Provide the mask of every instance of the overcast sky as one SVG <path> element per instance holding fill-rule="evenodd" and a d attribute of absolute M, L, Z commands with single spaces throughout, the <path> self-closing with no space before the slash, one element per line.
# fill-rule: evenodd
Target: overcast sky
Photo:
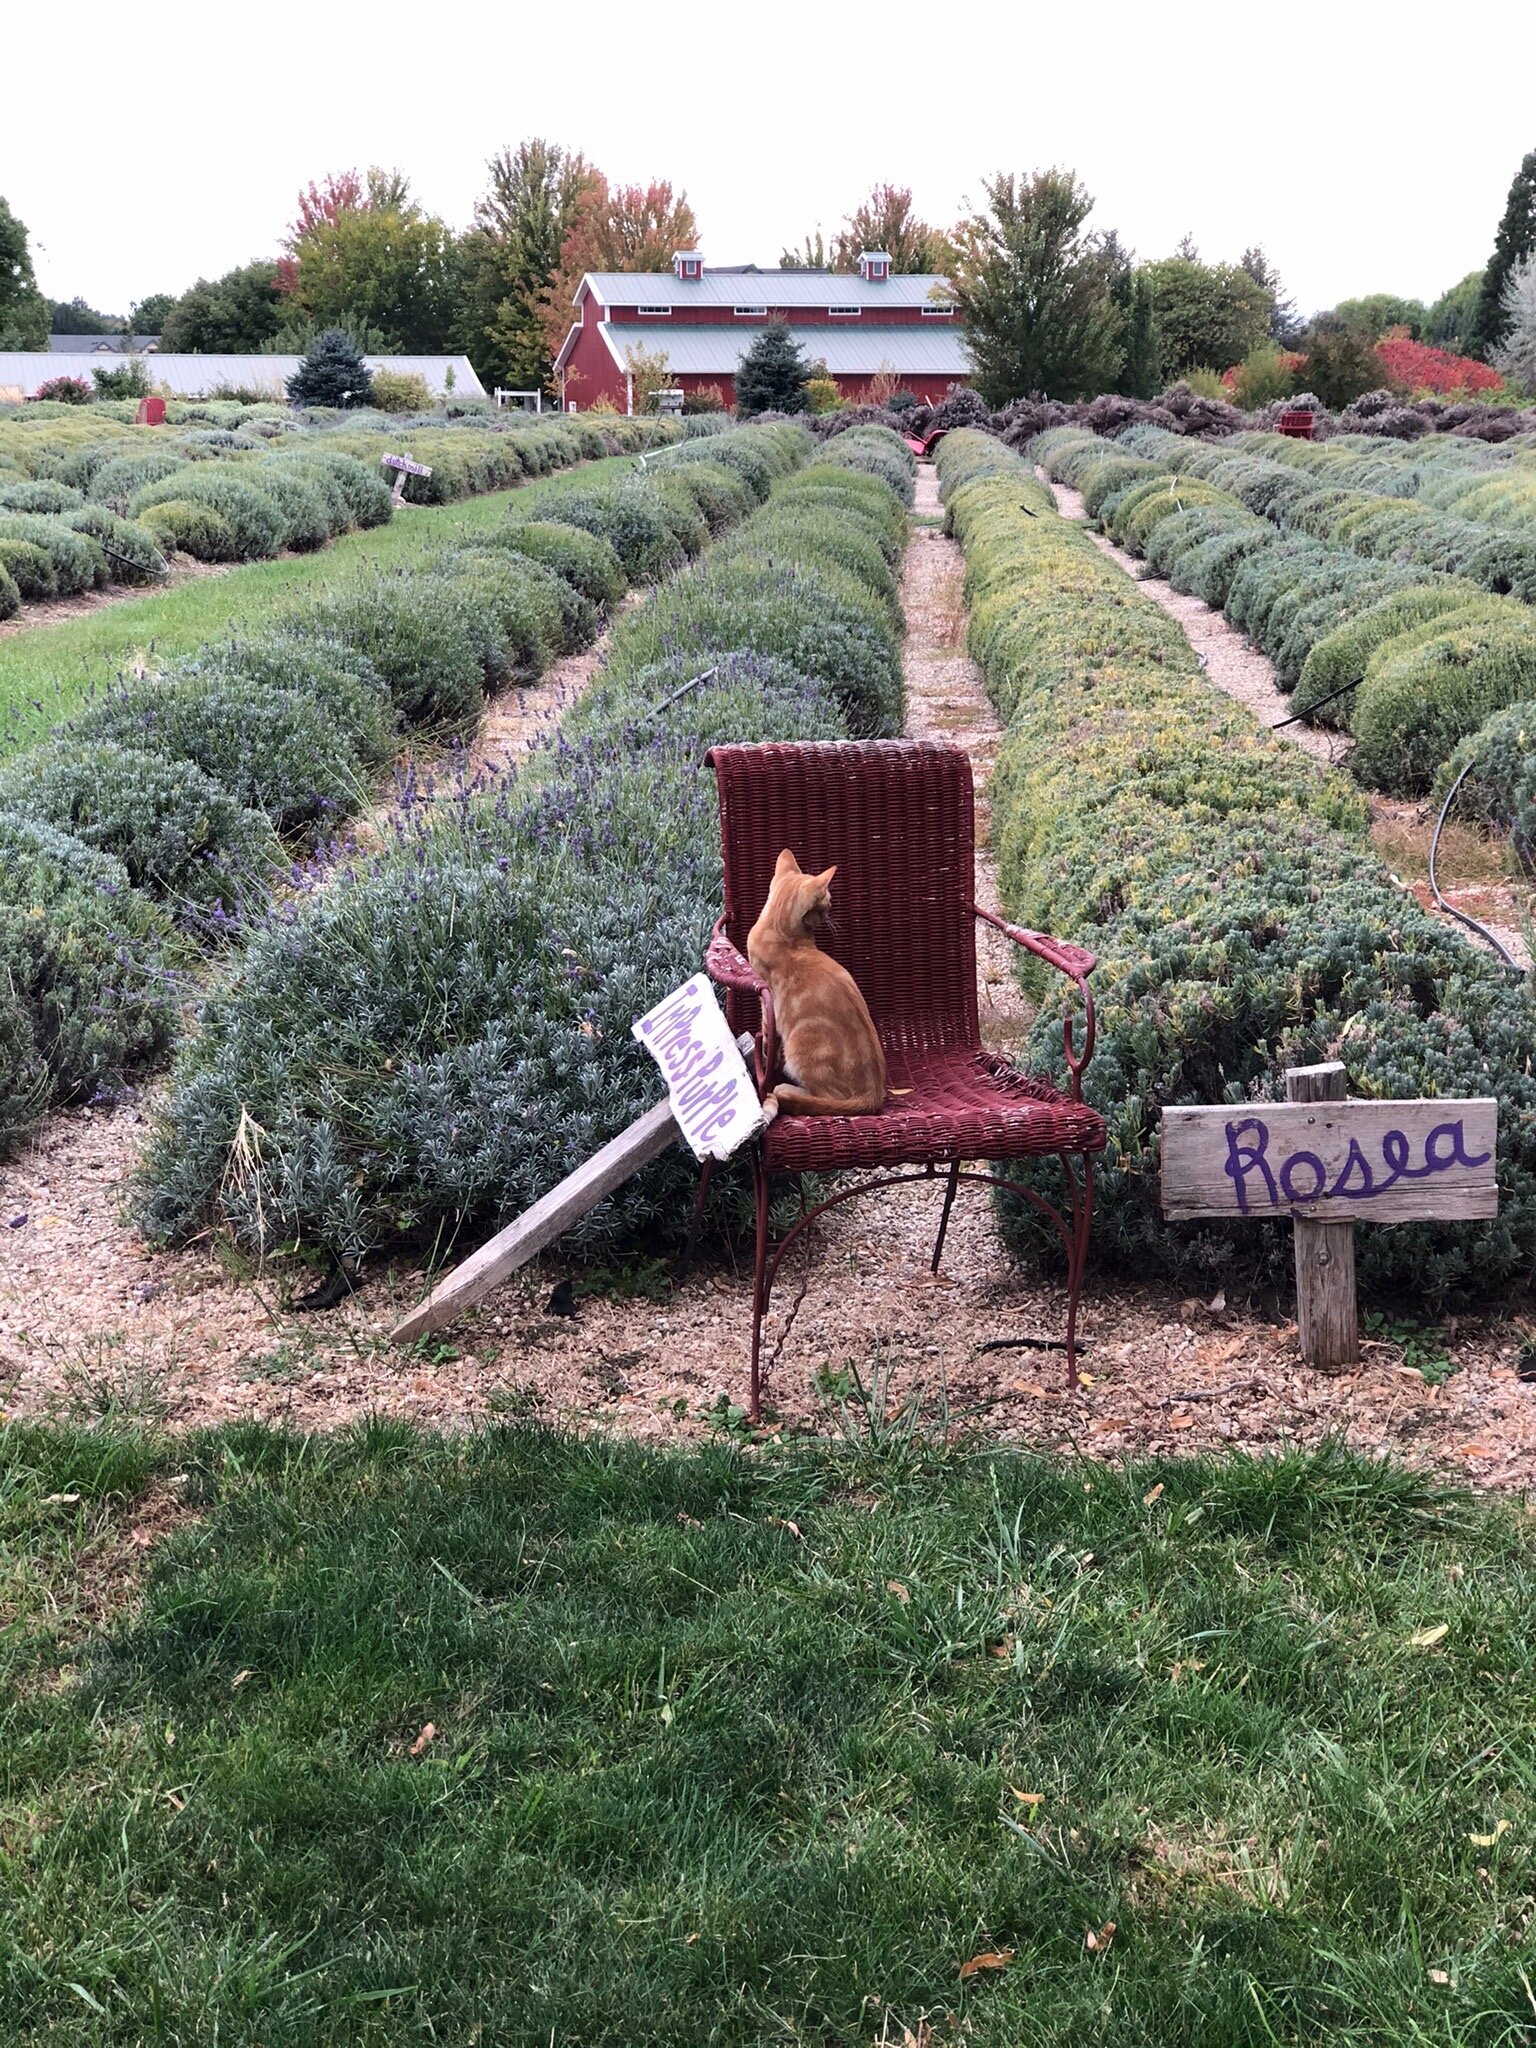
<path fill-rule="evenodd" d="M 1536 5 L 1481 0 L 1463 43 L 1456 17 L 1356 0 L 1271 7 L 1095 4 L 835 7 L 800 0 L 655 8 L 588 0 L 582 6 L 246 5 L 160 0 L 151 9 L 76 0 L 60 13 L 33 5 L 7 24 L 1 54 L 0 190 L 31 230 L 41 289 L 112 311 L 274 251 L 300 185 L 331 170 L 378 163 L 405 168 L 421 201 L 458 228 L 468 223 L 490 153 L 531 134 L 579 147 L 617 182 L 667 177 L 693 200 L 707 258 L 766 263 L 819 224 L 829 231 L 877 179 L 910 186 L 923 216 L 947 226 L 996 169 L 1072 166 L 1097 200 L 1095 219 L 1146 258 L 1167 254 L 1187 231 L 1210 261 L 1262 244 L 1304 313 L 1374 289 L 1432 298 L 1486 260 L 1510 180 L 1536 136 Z"/>

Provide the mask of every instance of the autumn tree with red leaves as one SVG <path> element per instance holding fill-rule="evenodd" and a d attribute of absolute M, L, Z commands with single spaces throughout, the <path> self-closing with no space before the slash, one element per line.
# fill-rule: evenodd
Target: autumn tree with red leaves
<path fill-rule="evenodd" d="M 577 220 L 562 245 L 559 265 L 543 306 L 544 330 L 552 354 L 556 353 L 572 325 L 574 296 L 585 273 L 668 271 L 675 251 L 694 248 L 699 233 L 696 218 L 684 192 L 675 193 L 669 182 L 611 187 L 600 172 L 594 172 Z"/>

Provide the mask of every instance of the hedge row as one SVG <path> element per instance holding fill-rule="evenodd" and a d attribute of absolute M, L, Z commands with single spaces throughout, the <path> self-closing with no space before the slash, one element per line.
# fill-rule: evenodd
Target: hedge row
<path fill-rule="evenodd" d="M 179 432 L 51 422 L 7 434 L 0 422 L 0 618 L 13 615 L 23 603 L 76 594 L 112 582 L 146 582 L 166 575 L 168 554 L 176 550 L 208 563 L 246 561 L 321 547 L 342 532 L 385 523 L 391 516 L 391 493 L 379 463 L 385 452 L 403 453 L 431 468 L 431 476 L 406 479 L 408 502 L 440 504 L 517 485 L 596 457 L 671 446 L 686 430 L 672 420 L 582 416 L 420 426 L 340 414 L 346 425 L 307 426 L 301 418 L 247 417 L 250 433 L 209 423 Z"/>
<path fill-rule="evenodd" d="M 1350 489 L 1410 498 L 1483 524 L 1529 530 L 1536 527 L 1536 464 L 1529 442 L 1494 444 L 1448 436 L 1406 445 L 1362 436 L 1346 436 L 1325 442 L 1303 442 L 1265 433 L 1234 436 L 1229 447 L 1269 458 L 1306 472 L 1318 480 Z"/>
<path fill-rule="evenodd" d="M 1419 562 L 1375 559 L 1298 530 L 1298 520 L 1356 539 L 1355 512 L 1332 517 L 1345 494 L 1316 488 L 1309 475 L 1281 463 L 1234 456 L 1140 427 L 1113 445 L 1070 428 L 1041 436 L 1035 450 L 1049 473 L 1082 489 L 1086 508 L 1112 536 L 1173 583 L 1217 607 L 1273 659 L 1281 686 L 1295 688 L 1298 711 L 1348 728 L 1358 739 L 1351 770 L 1368 785 L 1406 796 L 1429 792 L 1449 755 L 1495 711 L 1536 694 L 1536 615 L 1523 603 Z M 1365 506 L 1390 509 L 1405 502 L 1365 496 Z M 1153 450 L 1157 460 L 1127 453 L 1128 446 Z M 1193 475 L 1183 458 L 1193 450 L 1197 471 Z"/>
<path fill-rule="evenodd" d="M 587 645 L 628 582 L 617 551 L 639 506 L 701 548 L 707 529 L 686 484 L 624 477 L 589 488 L 593 531 L 526 516 L 387 572 L 360 573 L 320 600 L 299 605 L 257 635 L 214 644 L 150 676 L 121 683 L 0 773 L 0 821 L 65 835 L 98 863 L 86 876 L 38 861 L 0 871 L 0 972 L 19 993 L 0 1076 L 0 1148 L 23 1132 L 46 1104 L 117 1086 L 125 1068 L 163 1044 L 170 1027 L 171 990 L 164 975 L 123 973 L 108 992 L 100 964 L 109 936 L 154 903 L 155 929 L 226 943 L 266 913 L 284 846 L 309 847 L 361 804 L 407 733 L 463 741 L 476 728 L 487 688 L 534 679 L 559 655 Z M 799 428 L 737 429 L 755 459 L 786 470 L 811 444 Z M 62 1021 L 73 1012 L 96 1014 L 87 1074 Z M 542 515 L 551 507 L 540 492 L 527 508 Z M 715 444 L 728 460 L 735 435 Z"/>
<path fill-rule="evenodd" d="M 714 784 L 701 759 L 714 741 L 823 738 L 900 730 L 899 642 L 888 580 L 904 517 L 888 484 L 856 468 L 819 463 L 782 484 L 735 536 L 616 625 L 609 664 L 549 749 L 515 781 L 409 817 L 377 860 L 340 867 L 320 889 L 286 905 L 255 936 L 186 1048 L 143 1175 L 142 1218 L 156 1237 L 180 1240 L 212 1224 L 260 1252 L 307 1245 L 355 1260 L 404 1239 L 443 1257 L 465 1236 L 524 1208 L 657 1099 L 656 1073 L 630 1037 L 630 1021 L 699 967 L 721 894 Z M 586 1218 L 576 1235 L 588 1249 L 675 1235 L 687 1220 L 693 1169 L 673 1154 Z M 802 429 L 771 427 L 782 448 L 800 453 Z"/>
<path fill-rule="evenodd" d="M 976 433 L 951 434 L 937 457 L 950 522 L 965 548 L 972 648 L 1008 726 L 992 794 L 1004 897 L 1012 915 L 1090 946 L 1098 955 L 1099 1042 L 1087 1089 L 1111 1126 L 1095 1226 L 1095 1260 L 1142 1274 L 1155 1269 L 1191 1282 L 1284 1271 L 1289 1233 L 1256 1225 L 1165 1225 L 1159 1213 L 1159 1113 L 1166 1103 L 1280 1100 L 1286 1067 L 1339 1057 L 1359 1096 L 1495 1095 L 1500 1099 L 1500 1217 L 1486 1224 L 1362 1230 L 1358 1258 L 1365 1283 L 1436 1300 L 1531 1279 L 1536 1272 L 1536 1009 L 1525 986 L 1417 907 L 1370 852 L 1364 803 L 1340 774 L 1322 774 L 1204 681 L 1181 630 L 1054 507 L 1022 462 Z M 1044 1070 L 1060 1065 L 1058 987 L 1044 1005 L 1029 1055 Z M 1009 1221 L 1019 1243 L 1042 1244 L 1029 1221 Z"/>

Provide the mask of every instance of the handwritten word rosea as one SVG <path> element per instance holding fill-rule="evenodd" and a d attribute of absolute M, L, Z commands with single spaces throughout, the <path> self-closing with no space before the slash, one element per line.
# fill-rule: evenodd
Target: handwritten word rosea
<path fill-rule="evenodd" d="M 1437 1123 L 1424 1137 L 1422 1158 L 1415 1164 L 1413 1143 L 1405 1132 L 1391 1128 L 1380 1135 L 1379 1160 L 1373 1164 L 1357 1136 L 1350 1137 L 1344 1162 L 1333 1175 L 1317 1153 L 1301 1148 L 1273 1158 L 1270 1154 L 1271 1129 L 1260 1117 L 1226 1123 L 1227 1156 L 1224 1169 L 1234 1182 L 1238 1212 L 1245 1216 L 1255 1212 L 1250 1182 L 1262 1187 L 1269 1210 L 1290 1209 L 1323 1198 L 1367 1202 L 1380 1197 L 1403 1180 L 1423 1180 L 1459 1167 L 1473 1169 L 1490 1163 L 1493 1150 L 1470 1156 L 1466 1148 L 1464 1118 Z"/>
<path fill-rule="evenodd" d="M 696 1157 L 724 1159 L 748 1141 L 764 1124 L 757 1091 L 707 977 L 694 977 L 633 1024 L 634 1037 L 653 1055 L 666 1081 L 674 1117 Z"/>
<path fill-rule="evenodd" d="M 1491 1099 L 1409 1099 L 1394 1101 L 1283 1102 L 1235 1108 L 1231 1105 L 1166 1108 L 1162 1118 L 1162 1207 L 1166 1218 L 1264 1217 L 1363 1222 L 1454 1221 L 1497 1214 L 1497 1102 Z"/>

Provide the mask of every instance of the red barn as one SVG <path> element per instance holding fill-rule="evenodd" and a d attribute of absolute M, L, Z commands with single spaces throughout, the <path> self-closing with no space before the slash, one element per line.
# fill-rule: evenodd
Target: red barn
<path fill-rule="evenodd" d="M 947 301 L 947 279 L 930 275 L 894 275 L 884 252 L 864 252 L 857 276 L 809 269 L 761 269 L 755 265 L 707 268 L 697 251 L 677 253 L 670 273 L 587 273 L 575 295 L 576 318 L 556 360 L 564 408 L 581 411 L 604 398 L 623 413 L 634 410 L 633 359 L 665 360 L 666 383 L 687 393 L 711 386 L 731 405 L 735 371 L 754 336 L 771 319 L 785 322 L 811 364 L 824 367 L 845 398 L 863 399 L 875 377 L 892 378 L 924 402 L 937 403 L 969 380 L 971 366 L 960 323 Z"/>

